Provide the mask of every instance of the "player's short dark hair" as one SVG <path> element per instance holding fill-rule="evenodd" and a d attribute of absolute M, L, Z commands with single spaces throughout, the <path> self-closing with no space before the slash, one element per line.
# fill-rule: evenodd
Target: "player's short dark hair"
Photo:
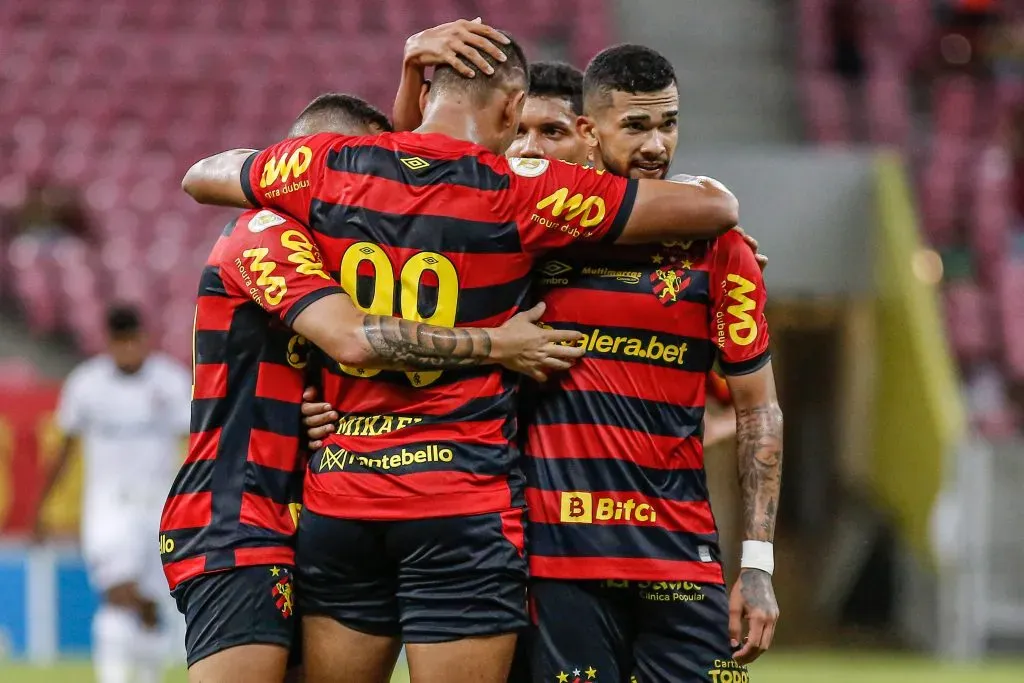
<path fill-rule="evenodd" d="M 530 84 L 529 63 L 522 48 L 508 32 L 499 31 L 511 41 L 505 45 L 494 43 L 505 55 L 505 62 L 499 62 L 485 52 L 480 53 L 487 62 L 494 69 L 494 73 L 489 76 L 479 73 L 473 78 L 465 78 L 451 67 L 446 65 L 435 67 L 431 87 L 442 92 L 448 89 L 452 89 L 470 93 L 476 101 L 484 101 L 495 89 L 502 88 L 518 87 L 528 91 Z M 463 59 L 470 68 L 479 71 L 476 66 Z"/>
<path fill-rule="evenodd" d="M 394 129 L 387 117 L 378 109 L 361 98 L 350 94 L 326 93 L 318 96 L 308 104 L 298 116 L 289 131 L 288 137 L 294 137 L 322 132 L 342 132 L 356 126 L 368 126 L 375 125 L 383 131 L 390 132 Z"/>
<path fill-rule="evenodd" d="M 582 115 L 583 107 L 583 72 L 568 63 L 556 61 L 543 61 L 534 63 L 529 66 L 529 95 L 533 97 L 545 97 L 561 99 L 568 101 L 573 112 L 578 115 Z"/>
<path fill-rule="evenodd" d="M 109 335 L 116 338 L 135 335 L 142 331 L 142 323 L 141 316 L 137 308 L 128 304 L 114 304 L 108 309 L 106 319 L 106 326 Z"/>
<path fill-rule="evenodd" d="M 588 65 L 584 74 L 583 85 L 584 97 L 588 106 L 596 106 L 608 100 L 613 92 L 643 93 L 656 92 L 677 83 L 675 71 L 669 60 L 655 50 L 636 44 L 622 44 L 607 48 L 596 55 Z"/>

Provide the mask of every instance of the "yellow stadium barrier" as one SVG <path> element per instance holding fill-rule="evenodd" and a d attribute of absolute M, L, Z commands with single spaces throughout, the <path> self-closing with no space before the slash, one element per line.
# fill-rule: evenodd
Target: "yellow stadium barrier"
<path fill-rule="evenodd" d="M 958 381 L 939 306 L 938 285 L 942 267 L 936 255 L 923 247 L 906 175 L 897 154 L 880 154 L 876 167 L 878 218 L 876 229 L 876 281 L 877 287 L 875 416 L 872 473 L 874 489 L 898 525 L 898 531 L 918 558 L 930 560 L 929 517 L 942 480 L 945 455 L 956 447 L 965 430 L 965 418 Z"/>

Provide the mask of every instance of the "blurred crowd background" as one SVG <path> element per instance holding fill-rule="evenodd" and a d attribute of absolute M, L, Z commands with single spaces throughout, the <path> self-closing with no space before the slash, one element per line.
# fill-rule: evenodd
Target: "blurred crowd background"
<path fill-rule="evenodd" d="M 786 426 L 786 480 L 780 517 L 776 582 L 783 614 L 779 648 L 885 647 L 967 659 L 1024 651 L 1024 164 L 1024 0 L 1004 0 L 289 0 L 3 0 L 0 4 L 0 364 L 0 581 L 7 589 L 0 605 L 0 656 L 40 661 L 87 653 L 91 596 L 75 552 L 81 472 L 72 468 L 42 507 L 38 499 L 58 439 L 50 418 L 61 379 L 77 360 L 104 350 L 103 311 L 112 301 L 138 303 L 154 346 L 189 364 L 196 280 L 210 247 L 232 212 L 200 207 L 179 191 L 179 180 L 192 161 L 222 149 L 269 145 L 311 97 L 326 91 L 352 91 L 390 112 L 406 36 L 437 23 L 478 16 L 520 38 L 532 59 L 562 59 L 580 66 L 609 43 L 639 42 L 661 50 L 676 64 L 681 90 L 681 143 L 674 170 L 716 175 L 738 193 L 744 226 L 768 254 L 769 319 Z M 707 456 L 725 543 L 737 548 L 734 447 L 729 443 Z M 46 545 L 29 542 L 39 508 L 50 534 Z"/>

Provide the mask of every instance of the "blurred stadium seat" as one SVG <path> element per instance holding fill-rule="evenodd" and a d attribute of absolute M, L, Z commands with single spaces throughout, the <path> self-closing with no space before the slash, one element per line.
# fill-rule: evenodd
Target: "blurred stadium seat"
<path fill-rule="evenodd" d="M 192 301 L 202 259 L 229 213 L 194 206 L 177 186 L 182 173 L 197 157 L 231 147 L 263 145 L 283 135 L 291 116 L 318 93 L 335 89 L 357 93 L 389 112 L 399 71 L 402 46 L 410 33 L 459 17 L 481 16 L 513 33 L 529 49 L 550 39 L 567 43 L 572 60 L 582 64 L 610 41 L 608 10 L 603 1 L 577 0 L 555 4 L 545 0 L 525 0 L 513 4 L 496 0 L 395 0 L 382 5 L 324 0 L 290 4 L 264 0 L 212 3 L 201 0 L 149 4 L 115 0 L 55 0 L 44 7 L 35 1 L 7 0 L 0 5 L 0 45 L 4 45 L 0 74 L 6 104 L 0 112 L 0 124 L 13 131 L 10 171 L 0 187 L 0 199 L 7 208 L 20 204 L 27 179 L 40 170 L 56 180 L 81 186 L 97 235 L 95 253 L 83 253 L 84 244 L 52 255 L 37 244 L 13 243 L 6 257 L 18 276 L 14 294 L 34 331 L 54 334 L 62 319 L 84 351 L 101 348 L 97 315 L 106 301 L 125 298 L 147 305 L 162 302 L 153 330 L 165 349 L 187 359 L 179 332 L 191 330 Z M 61 274 L 57 283 L 43 274 L 56 268 Z"/>
<path fill-rule="evenodd" d="M 1010 292 L 1022 291 L 1018 263 L 1005 261 L 1022 217 L 1015 216 L 1013 193 L 1021 191 L 1014 162 L 1009 159 L 1007 133 L 1014 128 L 1013 112 L 1024 102 L 1024 80 L 1017 78 L 992 78 L 984 68 L 968 69 L 964 63 L 934 64 L 940 21 L 936 3 L 926 0 L 907 0 L 897 3 L 869 0 L 846 5 L 857 8 L 845 19 L 852 27 L 841 33 L 844 40 L 854 36 L 865 66 L 862 78 L 843 77 L 836 56 L 838 36 L 833 11 L 842 0 L 802 0 L 796 5 L 801 44 L 798 55 L 806 125 L 810 139 L 824 145 L 868 143 L 899 147 L 917 161 L 918 201 L 924 235 L 937 248 L 970 249 L 973 277 L 952 281 L 945 290 L 945 308 L 951 343 L 960 361 L 969 365 L 983 357 L 994 357 L 1019 380 L 1023 377 L 1024 352 L 1020 348 L 1022 312 Z M 911 93 L 915 88 L 924 95 L 913 109 Z M 967 58 L 981 62 L 987 57 L 967 53 Z"/>

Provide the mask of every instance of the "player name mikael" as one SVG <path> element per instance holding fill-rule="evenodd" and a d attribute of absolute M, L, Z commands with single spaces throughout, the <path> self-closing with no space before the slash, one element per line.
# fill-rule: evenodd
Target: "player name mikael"
<path fill-rule="evenodd" d="M 393 415 L 372 415 L 370 416 L 344 416 L 339 421 L 336 433 L 340 435 L 351 436 L 378 436 L 388 434 L 423 422 L 423 418 Z"/>

